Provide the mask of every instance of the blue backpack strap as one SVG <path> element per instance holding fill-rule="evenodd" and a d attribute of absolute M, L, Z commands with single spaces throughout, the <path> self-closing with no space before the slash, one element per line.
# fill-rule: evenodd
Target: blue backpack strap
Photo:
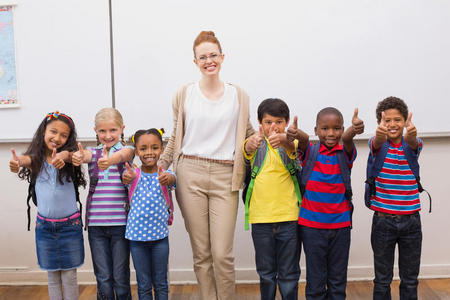
<path fill-rule="evenodd" d="M 259 148 L 257 149 L 253 159 L 253 162 L 251 166 L 251 172 L 248 185 L 244 188 L 245 206 L 245 230 L 249 230 L 249 223 L 248 219 L 249 215 L 249 206 L 255 179 L 261 170 L 265 162 L 267 154 L 267 149 L 268 145 L 266 140 L 264 138 Z"/>
<path fill-rule="evenodd" d="M 300 179 L 300 186 L 301 194 L 305 196 L 305 190 L 307 182 L 309 179 L 312 173 L 314 165 L 318 155 L 320 147 L 320 141 L 319 143 L 309 146 L 309 149 L 307 153 L 308 156 L 304 165 L 301 172 Z"/>
<path fill-rule="evenodd" d="M 420 180 L 420 167 L 418 161 L 418 157 L 417 153 L 409 147 L 408 143 L 402 138 L 402 145 L 404 152 L 404 154 L 408 162 L 408 164 L 416 180 L 418 187 L 418 189 L 419 193 L 426 192 L 429 198 L 430 205 L 429 209 L 429 213 L 431 213 L 432 207 L 432 200 L 431 196 L 428 191 L 424 190 L 422 186 Z"/>
<path fill-rule="evenodd" d="M 351 170 L 347 164 L 347 160 L 345 156 L 345 154 L 346 156 L 345 149 L 341 151 L 337 151 L 336 154 L 340 168 L 341 172 L 341 175 L 344 183 L 345 189 L 345 196 L 348 201 L 349 201 L 350 209 L 350 228 L 352 228 L 352 217 L 354 209 L 354 206 L 352 200 L 353 194 L 351 184 Z"/>
<path fill-rule="evenodd" d="M 352 201 L 352 196 L 353 196 L 351 184 L 351 170 L 348 165 L 344 150 L 342 151 L 337 151 L 336 154 L 341 171 L 341 173 L 343 180 L 345 188 L 345 196 L 347 200 Z"/>
<path fill-rule="evenodd" d="M 381 171 L 389 148 L 389 141 L 386 141 L 381 147 L 375 157 L 370 152 L 369 155 L 367 165 L 365 187 L 365 204 L 369 209 L 371 205 L 371 197 L 376 195 L 376 191 L 375 180 Z"/>

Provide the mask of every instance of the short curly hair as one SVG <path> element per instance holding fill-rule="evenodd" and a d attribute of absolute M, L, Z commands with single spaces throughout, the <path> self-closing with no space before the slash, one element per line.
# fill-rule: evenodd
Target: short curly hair
<path fill-rule="evenodd" d="M 404 120 L 407 120 L 408 116 L 408 107 L 405 102 L 401 99 L 396 97 L 390 96 L 379 102 L 376 109 L 376 118 L 378 123 L 380 123 L 382 118 L 382 112 L 387 110 L 390 109 L 397 109 L 404 118 Z"/>

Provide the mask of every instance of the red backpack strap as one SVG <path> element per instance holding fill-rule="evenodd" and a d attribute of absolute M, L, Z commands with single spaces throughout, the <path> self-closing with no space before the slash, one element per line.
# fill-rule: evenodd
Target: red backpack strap
<path fill-rule="evenodd" d="M 130 185 L 130 187 L 128 190 L 128 197 L 129 203 L 131 206 L 131 203 L 132 197 L 135 191 L 138 184 L 140 178 L 141 172 L 140 168 L 137 168 L 135 169 L 136 177 Z"/>

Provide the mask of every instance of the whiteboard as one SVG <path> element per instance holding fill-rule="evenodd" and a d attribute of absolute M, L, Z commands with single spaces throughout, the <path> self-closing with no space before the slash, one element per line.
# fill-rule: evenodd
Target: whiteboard
<path fill-rule="evenodd" d="M 180 0 L 156 1 L 137 0 L 132 2 L 113 0 L 113 15 L 116 91 L 117 108 L 124 114 L 127 136 L 137 129 L 153 127 L 164 127 L 169 135 L 172 128 L 171 97 L 180 85 L 200 79 L 200 73 L 193 63 L 192 43 L 200 30 L 214 30 L 221 43 L 225 56 L 220 79 L 242 86 L 251 97 L 251 123 L 257 124 L 256 112 L 258 104 L 265 98 L 276 97 L 286 100 L 291 110 L 291 116 L 298 115 L 301 128 L 312 135 L 317 111 L 327 106 L 334 106 L 341 110 L 348 126 L 355 107 L 359 107 L 360 116 L 365 122 L 367 135 L 373 134 L 376 128 L 375 109 L 378 102 L 388 96 L 396 96 L 405 100 L 413 113 L 413 122 L 421 133 L 450 132 L 450 122 L 446 119 L 450 105 L 450 40 L 448 30 L 450 26 L 450 1 L 407 0 L 289 1 L 198 1 L 192 2 Z"/>
<path fill-rule="evenodd" d="M 100 108 L 111 105 L 110 52 L 108 3 L 104 1 L 79 0 L 75 1 L 54 1 L 49 0 L 29 1 L 17 1 L 14 12 L 14 21 L 16 45 L 16 56 L 19 108 L 0 109 L 0 139 L 31 139 L 39 124 L 48 112 L 58 110 L 71 116 L 75 122 L 79 137 L 94 137 L 94 115 Z"/>

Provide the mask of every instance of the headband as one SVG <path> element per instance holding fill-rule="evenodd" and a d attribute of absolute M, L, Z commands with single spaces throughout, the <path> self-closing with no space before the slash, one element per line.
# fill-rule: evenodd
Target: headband
<path fill-rule="evenodd" d="M 47 114 L 46 117 L 47 122 L 48 122 L 52 119 L 58 119 L 59 117 L 63 117 L 67 119 L 72 125 L 73 127 L 73 121 L 70 117 L 63 113 L 61 113 L 57 110 L 58 111 L 52 112 Z"/>

